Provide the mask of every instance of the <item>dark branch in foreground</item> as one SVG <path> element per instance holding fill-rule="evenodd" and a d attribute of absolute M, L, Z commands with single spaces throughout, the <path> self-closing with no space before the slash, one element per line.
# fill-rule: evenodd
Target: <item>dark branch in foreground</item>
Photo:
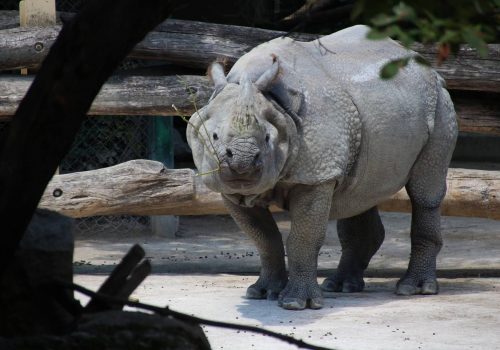
<path fill-rule="evenodd" d="M 94 99 L 103 84 L 113 72 L 115 68 L 138 42 L 151 30 L 169 15 L 172 1 L 152 0 L 145 2 L 137 0 L 95 0 L 86 2 L 85 6 L 70 23 L 65 24 L 26 95 L 20 104 L 7 132 L 3 135 L 0 147 L 0 222 L 2 222 L 2 234 L 0 246 L 0 276 L 7 262 L 12 258 L 47 184 L 70 147 Z"/>
<path fill-rule="evenodd" d="M 247 331 L 272 337 L 289 343 L 305 349 L 318 350 L 334 350 L 332 349 L 309 344 L 299 339 L 254 326 L 242 325 L 218 321 L 209 320 L 192 316 L 175 311 L 172 310 L 167 307 L 164 308 L 120 298 L 112 297 L 99 293 L 94 292 L 77 284 L 62 282 L 56 282 L 63 287 L 74 290 L 90 297 L 94 300 L 99 300 L 103 303 L 116 304 L 120 304 L 138 308 L 156 313 L 162 316 L 168 316 L 176 318 L 180 320 L 192 323 L 203 324 L 209 326 L 238 330 Z"/>
<path fill-rule="evenodd" d="M 303 6 L 296 12 L 284 18 L 278 22 L 278 26 L 283 29 L 286 29 L 294 31 L 298 31 L 307 25 L 312 23 L 316 24 L 321 23 L 331 23 L 339 20 L 343 18 L 349 18 L 349 15 L 353 8 L 353 4 L 348 4 L 335 7 L 331 7 L 334 2 L 329 0 L 320 0 Z"/>

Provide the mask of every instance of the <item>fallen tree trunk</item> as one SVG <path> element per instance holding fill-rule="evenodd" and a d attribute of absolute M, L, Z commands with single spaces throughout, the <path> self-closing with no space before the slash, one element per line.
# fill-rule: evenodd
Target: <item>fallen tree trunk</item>
<path fill-rule="evenodd" d="M 209 64 L 217 58 L 224 57 L 230 65 L 252 48 L 261 43 L 288 34 L 285 32 L 246 27 L 169 19 L 147 35 L 133 50 L 128 57 L 134 58 L 162 60 L 180 65 L 205 69 Z M 474 49 L 463 45 L 456 57 L 451 57 L 440 66 L 436 64 L 437 52 L 436 47 L 420 45 L 416 45 L 412 48 L 420 53 L 433 64 L 446 80 L 450 89 L 475 90 L 500 92 L 500 44 L 490 44 L 488 58 L 480 58 Z M 43 59 L 57 36 L 61 26 L 56 25 L 51 27 L 41 28 L 13 28 L 0 30 L 0 70 L 16 69 L 23 67 L 36 67 Z M 296 39 L 310 41 L 319 36 L 309 34 L 293 34 Z"/>
<path fill-rule="evenodd" d="M 196 176 L 192 169 L 166 169 L 162 163 L 148 160 L 134 160 L 114 166 L 97 170 L 60 175 L 56 175 L 48 185 L 40 203 L 40 207 L 51 209 L 72 217 L 84 217 L 98 215 L 189 215 L 222 214 L 227 212 L 223 205 L 220 195 L 211 191 L 205 187 L 200 176 Z M 459 169 L 450 169 L 448 177 L 448 192 L 442 206 L 443 215 L 481 217 L 500 220 L 500 172 Z M 404 189 L 379 206 L 382 210 L 411 212 L 411 205 Z"/>
<path fill-rule="evenodd" d="M 84 217 L 98 215 L 115 215 L 119 214 L 144 215 L 183 215 L 218 214 L 225 211 L 219 195 L 207 189 L 191 169 L 168 169 L 160 162 L 145 160 L 133 160 L 110 167 L 96 170 L 59 175 L 55 175 L 47 187 L 40 203 L 40 207 L 49 208 L 73 217 Z"/>
<path fill-rule="evenodd" d="M 189 115 L 195 112 L 195 106 L 201 107 L 207 102 L 212 90 L 211 84 L 206 77 L 196 76 L 134 76 L 126 77 L 114 76 L 103 86 L 87 114 L 94 115 L 141 115 L 172 116 L 181 114 Z M 460 131 L 500 135 L 500 102 L 494 94 L 480 93 L 462 93 L 454 92 L 453 97 L 459 118 Z M 0 120 L 8 120 L 17 108 L 18 104 L 31 84 L 31 78 L 25 77 L 12 76 L 0 78 Z M 171 106 L 175 104 L 177 111 Z"/>

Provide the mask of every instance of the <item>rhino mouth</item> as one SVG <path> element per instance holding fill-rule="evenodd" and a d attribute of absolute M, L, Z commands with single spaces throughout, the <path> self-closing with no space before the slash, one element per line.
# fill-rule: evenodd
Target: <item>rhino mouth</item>
<path fill-rule="evenodd" d="M 220 174 L 220 178 L 223 183 L 228 187 L 233 189 L 237 189 L 253 187 L 259 183 L 261 179 L 262 173 L 261 169 L 258 169 L 250 173 L 244 174 L 239 174 L 229 169 L 223 169 Z"/>

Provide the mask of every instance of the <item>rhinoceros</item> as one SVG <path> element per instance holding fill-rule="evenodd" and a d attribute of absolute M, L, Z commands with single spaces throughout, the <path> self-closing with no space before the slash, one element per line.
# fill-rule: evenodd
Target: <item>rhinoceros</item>
<path fill-rule="evenodd" d="M 186 133 L 195 163 L 207 187 L 221 194 L 226 207 L 240 228 L 253 239 L 260 254 L 261 268 L 259 279 L 246 290 L 246 297 L 253 299 L 278 299 L 278 304 L 285 309 L 321 308 L 323 304 L 322 290 L 332 292 L 358 292 L 364 289 L 363 273 L 371 259 L 386 235 L 376 206 L 405 186 L 412 204 L 411 255 L 407 271 L 397 283 L 396 295 L 437 294 L 436 257 L 442 245 L 440 230 L 440 206 L 446 191 L 446 175 L 457 135 L 456 114 L 443 80 L 433 69 L 412 61 L 392 79 L 384 80 L 379 77 L 380 68 L 390 60 L 417 55 L 390 39 L 366 40 L 367 26 L 357 25 L 310 42 L 301 42 L 288 38 L 278 38 L 259 45 L 241 57 L 225 77 L 222 65 L 216 62 L 208 70 L 216 88 L 207 105 L 192 115 Z M 318 253 L 323 243 L 329 219 L 336 219 L 342 254 L 335 274 L 329 277 L 319 286 L 317 280 Z M 288 277 L 285 262 L 285 252 L 280 232 L 268 208 L 271 203 L 289 211 L 292 227 L 286 243 Z"/>

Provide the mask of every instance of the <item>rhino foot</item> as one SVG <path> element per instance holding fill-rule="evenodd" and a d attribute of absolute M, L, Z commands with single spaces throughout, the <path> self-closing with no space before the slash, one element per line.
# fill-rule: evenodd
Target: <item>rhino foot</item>
<path fill-rule="evenodd" d="M 321 289 L 326 292 L 339 292 L 348 293 L 359 292 L 363 291 L 365 284 L 362 275 L 352 274 L 354 275 L 343 276 L 335 275 L 331 277 L 326 278 L 321 285 Z"/>
<path fill-rule="evenodd" d="M 439 290 L 439 286 L 437 281 L 435 278 L 431 279 L 414 279 L 406 277 L 402 277 L 397 284 L 395 293 L 398 295 L 406 296 L 419 294 L 424 295 L 429 295 L 438 294 Z"/>
<path fill-rule="evenodd" d="M 248 287 L 246 293 L 246 299 L 260 299 L 277 300 L 280 293 L 283 289 L 287 283 L 287 278 L 273 278 L 259 277 L 257 282 Z"/>
<path fill-rule="evenodd" d="M 323 296 L 320 288 L 316 281 L 304 282 L 306 281 L 289 281 L 284 290 L 279 294 L 278 305 L 285 309 L 292 310 L 301 310 L 307 307 L 311 309 L 319 309 L 323 307 Z"/>

